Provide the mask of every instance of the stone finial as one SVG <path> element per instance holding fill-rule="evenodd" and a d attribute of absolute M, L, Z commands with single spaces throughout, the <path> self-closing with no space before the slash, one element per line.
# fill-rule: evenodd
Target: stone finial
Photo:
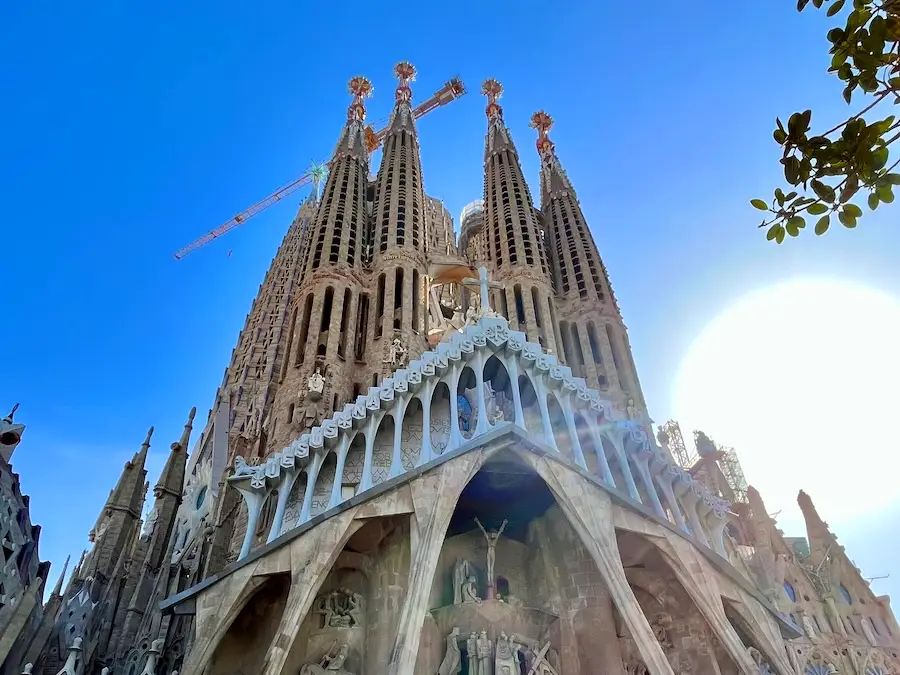
<path fill-rule="evenodd" d="M 11 424 L 13 421 L 14 415 L 18 409 L 20 404 L 17 402 L 12 408 L 10 412 L 3 420 Z"/>
<path fill-rule="evenodd" d="M 155 675 L 155 671 L 157 666 L 157 662 L 160 654 L 161 654 L 164 643 L 163 639 L 154 639 L 148 652 L 147 661 L 141 675 Z"/>
<path fill-rule="evenodd" d="M 32 663 L 26 663 L 23 669 L 22 674 L 23 675 L 32 675 L 33 665 Z"/>
<path fill-rule="evenodd" d="M 70 561 L 71 556 L 67 556 L 62 570 L 57 581 L 52 593 L 55 595 L 61 595 L 62 590 L 62 586 Z"/>
<path fill-rule="evenodd" d="M 82 650 L 82 637 L 76 637 L 73 641 L 72 645 L 68 648 L 69 652 L 65 663 L 60 671 L 55 675 L 77 675 L 76 663 L 78 660 L 79 655 Z"/>

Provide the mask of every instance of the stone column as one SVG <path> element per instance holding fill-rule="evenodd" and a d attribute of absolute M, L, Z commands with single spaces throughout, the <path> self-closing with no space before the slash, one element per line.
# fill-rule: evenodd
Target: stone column
<path fill-rule="evenodd" d="M 483 435 L 489 430 L 484 387 L 484 356 L 481 350 L 476 347 L 474 361 L 476 380 L 477 423 L 472 437 Z"/>
<path fill-rule="evenodd" d="M 350 435 L 346 433 L 342 435 L 339 447 L 337 451 L 337 458 L 333 483 L 328 508 L 333 508 L 339 505 L 342 501 L 342 478 L 347 454 L 349 449 L 350 441 Z"/>
<path fill-rule="evenodd" d="M 365 434 L 366 442 L 363 468 L 359 488 L 359 492 L 364 492 L 372 487 L 372 476 L 374 447 L 375 439 L 380 422 L 384 415 L 384 413 L 373 412 L 369 414 L 366 424 Z"/>
<path fill-rule="evenodd" d="M 592 420 L 590 431 L 594 440 L 595 452 L 604 482 L 611 488 L 616 488 L 614 479 L 607 459 L 602 441 L 602 437 L 596 426 L 596 420 Z"/>
<path fill-rule="evenodd" d="M 565 404 L 563 408 L 567 426 L 571 441 L 571 445 L 576 464 L 583 469 L 587 471 L 587 465 L 584 456 L 574 418 L 574 411 L 575 403 L 572 398 L 571 392 L 565 398 Z"/>
<path fill-rule="evenodd" d="M 241 481 L 241 483 L 231 483 L 240 493 L 248 510 L 248 515 L 245 532 L 241 548 L 237 559 L 240 560 L 246 557 L 250 552 L 260 513 L 268 492 L 255 489 L 250 485 L 250 481 Z"/>
<path fill-rule="evenodd" d="M 281 469 L 283 478 L 278 488 L 278 498 L 274 515 L 267 540 L 268 544 L 280 536 L 283 525 L 286 506 L 289 495 L 299 473 L 298 468 L 290 468 L 282 467 Z"/>
<path fill-rule="evenodd" d="M 519 386 L 519 380 L 517 355 L 512 355 L 501 359 L 505 366 L 510 380 L 510 386 L 512 392 L 515 418 L 514 423 L 525 431 L 525 425 L 524 414 L 521 401 L 521 392 Z"/>
<path fill-rule="evenodd" d="M 307 484 L 301 511 L 298 517 L 298 525 L 302 524 L 310 520 L 313 495 L 315 489 L 315 485 L 319 472 L 324 461 L 324 454 L 319 452 L 311 451 L 312 459 L 310 463 L 307 467 Z"/>
<path fill-rule="evenodd" d="M 400 475 L 405 471 L 402 462 L 402 446 L 401 448 L 403 425 L 403 421 L 408 404 L 410 400 L 410 393 L 405 393 L 397 396 L 393 407 L 394 425 L 394 432 L 392 456 L 389 477 L 392 478 Z"/>
<path fill-rule="evenodd" d="M 548 394 L 543 375 L 537 375 L 533 382 L 539 405 L 543 425 L 544 441 L 548 445 L 554 450 L 559 452 L 549 414 L 547 399 Z"/>
<path fill-rule="evenodd" d="M 410 517 L 411 554 L 409 588 L 401 606 L 397 632 L 386 671 L 387 675 L 413 675 L 419 647 L 424 618 L 429 609 L 428 599 L 447 529 L 461 491 L 481 464 L 481 452 L 470 452 L 438 466 L 435 469 L 409 482 L 416 513 Z"/>
<path fill-rule="evenodd" d="M 422 466 L 433 459 L 433 452 L 431 442 L 431 408 L 432 398 L 435 387 L 434 381 L 428 378 L 423 384 L 418 396 L 422 406 L 422 441 L 417 466 Z"/>

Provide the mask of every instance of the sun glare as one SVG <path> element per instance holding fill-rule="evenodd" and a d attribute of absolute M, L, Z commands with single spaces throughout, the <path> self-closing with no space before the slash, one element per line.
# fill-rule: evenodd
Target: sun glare
<path fill-rule="evenodd" d="M 779 521 L 788 531 L 801 524 L 796 503 L 797 490 L 803 487 L 832 524 L 848 522 L 879 511 L 900 498 L 896 485 L 900 459 L 900 441 L 893 423 L 900 408 L 900 302 L 886 294 L 860 285 L 828 280 L 796 280 L 777 285 L 746 296 L 711 322 L 693 343 L 682 362 L 674 387 L 672 406 L 687 441 L 692 429 L 702 429 L 720 444 L 736 448 L 749 483 L 758 487 L 770 511 L 787 509 Z"/>

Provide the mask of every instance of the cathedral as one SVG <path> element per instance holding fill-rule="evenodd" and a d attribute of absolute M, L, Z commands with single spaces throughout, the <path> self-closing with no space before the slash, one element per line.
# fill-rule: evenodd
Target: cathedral
<path fill-rule="evenodd" d="M 416 70 L 406 61 L 393 69 L 399 81 L 378 167 L 369 166 L 374 137 L 366 124 L 366 102 L 373 89 L 363 76 L 350 80 L 351 101 L 322 188 L 303 202 L 264 278 L 205 421 L 190 410 L 181 437 L 171 444 L 162 473 L 150 492 L 145 466 L 152 428 L 115 484 L 89 535 L 91 546 L 47 595 L 48 564 L 39 561 L 38 539 L 11 460 L 25 429 L 9 415 L 0 424 L 0 675 L 881 675 L 900 675 L 900 629 L 886 596 L 876 596 L 804 492 L 798 497 L 808 536 L 785 538 L 755 489 L 744 482 L 735 455 L 698 431 L 691 450 L 674 421 L 657 427 L 649 417 L 620 308 L 574 188 L 549 135 L 554 120 L 544 111 L 530 117 L 540 161 L 540 207 L 535 206 L 500 100 L 502 85 L 489 78 L 480 89 L 487 99 L 483 196 L 464 208 L 457 227 L 443 203 L 425 194 L 411 84 Z"/>

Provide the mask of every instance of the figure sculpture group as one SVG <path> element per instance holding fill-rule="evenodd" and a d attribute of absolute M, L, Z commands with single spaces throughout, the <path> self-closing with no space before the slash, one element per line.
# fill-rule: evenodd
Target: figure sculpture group
<path fill-rule="evenodd" d="M 472 631 L 465 640 L 465 655 L 468 675 L 522 675 L 523 671 L 529 675 L 558 675 L 558 656 L 547 641 L 542 647 L 534 640 L 501 631 L 496 641 L 491 641 L 485 629 L 478 633 Z M 445 654 L 438 671 L 438 675 L 458 675 L 462 669 L 463 654 L 460 645 L 460 630 L 456 626 L 447 637 Z"/>
<path fill-rule="evenodd" d="M 363 625 L 364 599 L 362 595 L 349 589 L 342 588 L 320 596 L 317 608 L 318 613 L 324 617 L 324 628 L 350 628 Z"/>

